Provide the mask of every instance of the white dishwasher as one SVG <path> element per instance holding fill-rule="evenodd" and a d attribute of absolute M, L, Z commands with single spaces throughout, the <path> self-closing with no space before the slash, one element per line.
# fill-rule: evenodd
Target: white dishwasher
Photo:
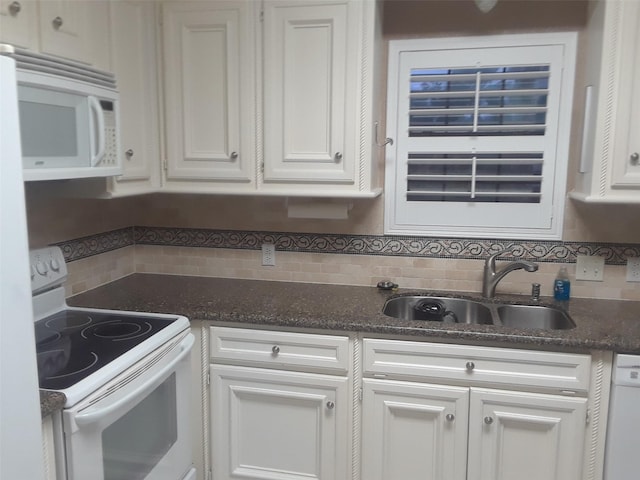
<path fill-rule="evenodd" d="M 638 449 L 640 442 L 640 356 L 636 355 L 617 354 L 614 359 L 606 445 L 605 462 L 605 480 L 637 480 L 640 476 L 640 456 Z"/>

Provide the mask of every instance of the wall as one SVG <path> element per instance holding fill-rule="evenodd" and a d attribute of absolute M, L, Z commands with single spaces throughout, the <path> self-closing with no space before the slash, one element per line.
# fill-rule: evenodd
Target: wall
<path fill-rule="evenodd" d="M 75 293 L 133 271 L 141 271 L 268 279 L 372 285 L 379 279 L 390 278 L 405 286 L 449 290 L 480 291 L 481 259 L 415 255 L 411 256 L 359 255 L 323 253 L 277 252 L 277 267 L 261 267 L 257 250 L 235 250 L 231 248 L 195 248 L 168 246 L 132 245 L 119 250 L 72 262 L 69 292 Z M 273 232 L 307 232 L 352 235 L 383 235 L 383 198 L 354 201 L 349 220 L 339 221 L 287 219 L 285 199 L 273 198 L 157 194 L 114 200 L 76 200 L 51 198 L 38 184 L 30 184 L 27 190 L 30 242 L 33 247 L 79 238 L 135 225 L 141 226 Z M 385 40 L 408 37 L 560 30 L 581 30 L 587 22 L 587 2 L 580 0 L 531 1 L 500 0 L 494 10 L 483 16 L 471 1 L 388 0 L 384 6 L 384 26 Z M 627 221 L 640 213 L 640 208 L 633 206 L 587 206 L 567 201 L 563 242 L 589 242 L 595 244 L 640 244 L 640 223 Z M 624 283 L 624 266 L 607 264 L 604 283 L 573 282 L 574 296 L 640 299 L 640 284 Z M 549 293 L 552 279 L 559 267 L 557 262 L 541 264 L 541 270 L 533 275 L 519 272 L 510 275 L 501 285 L 501 291 L 528 293 L 532 280 L 543 284 L 543 293 Z M 579 139 L 582 114 L 581 94 L 576 94 L 572 137 Z M 579 141 L 575 141 L 570 156 L 570 172 L 576 168 Z M 578 64 L 578 83 L 584 69 L 584 55 L 582 51 Z M 477 258 L 483 258 L 486 249 L 480 249 Z M 573 175 L 569 174 L 569 190 L 573 183 Z M 576 266 L 567 258 L 571 272 Z"/>

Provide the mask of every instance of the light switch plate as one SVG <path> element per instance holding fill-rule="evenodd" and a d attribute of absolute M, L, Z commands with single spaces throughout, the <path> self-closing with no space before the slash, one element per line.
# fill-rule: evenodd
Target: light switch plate
<path fill-rule="evenodd" d="M 598 256 L 578 255 L 577 259 L 575 280 L 598 281 L 603 281 L 604 265 L 604 257 Z"/>
<path fill-rule="evenodd" d="M 629 257 L 627 260 L 626 281 L 630 282 L 640 282 L 640 257 Z"/>

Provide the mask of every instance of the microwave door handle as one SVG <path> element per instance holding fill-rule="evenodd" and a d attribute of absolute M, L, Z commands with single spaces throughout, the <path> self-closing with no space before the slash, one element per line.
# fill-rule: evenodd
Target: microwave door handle
<path fill-rule="evenodd" d="M 86 412 L 75 415 L 74 420 L 79 427 L 86 426 L 97 422 L 126 405 L 131 404 L 135 404 L 151 392 L 157 385 L 162 378 L 174 369 L 176 365 L 184 359 L 190 352 L 195 340 L 193 335 L 189 334 L 182 342 L 180 346 L 181 350 L 177 357 L 171 361 L 168 365 L 158 372 L 142 386 L 134 391 L 103 408 L 99 409 L 89 408 Z"/>
<path fill-rule="evenodd" d="M 88 104 L 91 111 L 95 114 L 95 118 L 97 121 L 97 152 L 94 154 L 92 145 L 91 160 L 91 166 L 94 167 L 102 160 L 105 152 L 105 128 L 104 113 L 98 99 L 93 96 L 88 96 Z"/>

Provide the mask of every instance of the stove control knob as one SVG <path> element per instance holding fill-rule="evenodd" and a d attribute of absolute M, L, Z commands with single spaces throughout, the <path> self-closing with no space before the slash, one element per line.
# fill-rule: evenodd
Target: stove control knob
<path fill-rule="evenodd" d="M 47 265 L 43 262 L 42 261 L 38 261 L 36 264 L 36 270 L 39 274 L 43 276 L 47 274 L 48 270 L 48 269 Z"/>
<path fill-rule="evenodd" d="M 57 272 L 60 270 L 60 264 L 58 260 L 54 258 L 50 260 L 49 265 L 52 271 Z"/>
<path fill-rule="evenodd" d="M 33 265 L 30 266 L 30 271 L 31 279 L 32 281 L 35 277 L 35 275 L 36 271 Z"/>

